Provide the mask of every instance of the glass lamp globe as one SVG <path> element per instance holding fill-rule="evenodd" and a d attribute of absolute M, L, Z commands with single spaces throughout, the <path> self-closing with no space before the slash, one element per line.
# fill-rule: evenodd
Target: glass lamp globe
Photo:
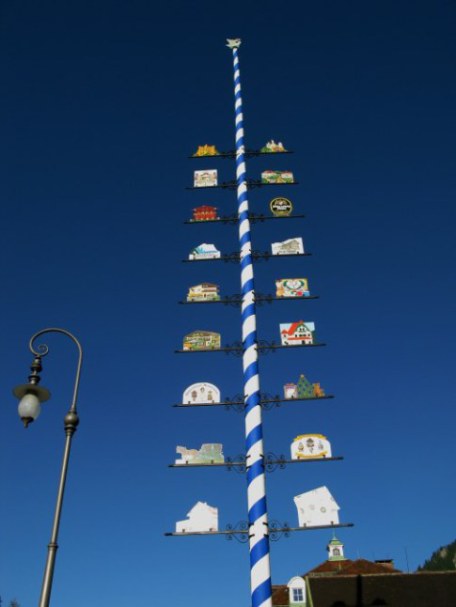
<path fill-rule="evenodd" d="M 39 416 L 41 408 L 40 404 L 48 400 L 51 396 L 49 390 L 35 384 L 29 383 L 16 386 L 13 390 L 14 396 L 19 399 L 19 403 L 18 412 L 26 428 L 32 422 Z"/>
<path fill-rule="evenodd" d="M 37 395 L 32 393 L 26 393 L 21 399 L 19 403 L 18 410 L 19 415 L 23 421 L 25 428 L 32 422 L 37 419 L 40 413 L 41 409 L 40 401 Z"/>

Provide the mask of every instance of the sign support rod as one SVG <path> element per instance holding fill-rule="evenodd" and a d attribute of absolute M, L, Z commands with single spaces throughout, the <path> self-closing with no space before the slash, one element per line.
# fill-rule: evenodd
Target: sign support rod
<path fill-rule="evenodd" d="M 254 295 L 254 275 L 248 201 L 241 88 L 238 49 L 241 43 L 240 39 L 230 40 L 226 43 L 233 53 L 236 139 L 236 171 L 239 229 L 242 302 L 241 312 L 242 316 L 243 365 L 244 381 L 246 460 L 248 462 L 247 483 L 251 589 L 252 607 L 272 607 L 272 595 L 266 491 L 262 420 L 262 410 L 260 402 L 260 390 L 256 322 L 256 311 Z"/>

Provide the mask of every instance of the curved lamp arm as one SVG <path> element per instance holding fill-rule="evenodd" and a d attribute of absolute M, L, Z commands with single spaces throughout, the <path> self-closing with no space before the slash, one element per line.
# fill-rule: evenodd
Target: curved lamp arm
<path fill-rule="evenodd" d="M 65 335 L 71 339 L 76 345 L 79 353 L 72 402 L 70 408 L 70 412 L 76 412 L 81 369 L 83 358 L 83 353 L 81 345 L 77 338 L 67 330 L 59 328 L 51 327 L 39 331 L 32 336 L 29 343 L 29 349 L 34 355 L 40 358 L 46 356 L 50 350 L 46 344 L 42 343 L 36 346 L 37 350 L 34 349 L 34 342 L 42 335 L 49 333 L 60 333 Z"/>
<path fill-rule="evenodd" d="M 24 422 L 25 427 L 39 415 L 39 402 L 47 399 L 51 396 L 48 390 L 39 386 L 40 378 L 39 374 L 42 369 L 41 364 L 41 358 L 47 355 L 49 351 L 48 345 L 42 343 L 35 345 L 35 341 L 44 334 L 51 333 L 60 333 L 70 338 L 76 345 L 79 353 L 74 386 L 73 399 L 69 409 L 64 419 L 64 426 L 66 437 L 54 517 L 50 542 L 48 546 L 48 551 L 40 598 L 39 607 L 49 607 L 54 573 L 59 528 L 71 446 L 72 437 L 75 432 L 79 422 L 76 408 L 83 355 L 81 344 L 73 334 L 66 330 L 59 328 L 51 327 L 39 331 L 32 336 L 29 343 L 29 348 L 35 358 L 31 367 L 32 372 L 29 378 L 29 383 L 15 388 L 13 392 L 16 396 L 22 399 L 19 408 L 19 413 Z M 27 400 L 31 408 L 21 413 L 22 401 Z"/>

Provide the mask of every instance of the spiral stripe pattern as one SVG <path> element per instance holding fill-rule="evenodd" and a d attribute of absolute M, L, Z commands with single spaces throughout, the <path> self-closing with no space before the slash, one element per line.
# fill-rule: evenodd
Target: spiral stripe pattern
<path fill-rule="evenodd" d="M 254 297 L 254 279 L 250 225 L 248 215 L 249 207 L 247 191 L 243 119 L 238 49 L 233 47 L 235 110 L 236 140 L 236 167 L 241 275 L 242 303 L 242 327 L 245 415 L 245 431 L 246 435 L 248 511 L 252 607 L 270 607 L 272 603 L 269 539 L 267 532 L 267 514 L 262 423 L 262 412 L 260 404 L 260 393 L 256 323 L 256 313 Z"/>

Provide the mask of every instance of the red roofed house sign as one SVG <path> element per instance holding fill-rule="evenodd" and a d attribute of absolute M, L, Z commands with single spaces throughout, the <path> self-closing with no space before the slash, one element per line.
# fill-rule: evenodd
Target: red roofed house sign
<path fill-rule="evenodd" d="M 191 221 L 207 221 L 214 220 L 218 219 L 217 211 L 217 207 L 208 205 L 202 205 L 193 209 L 193 217 Z"/>
<path fill-rule="evenodd" d="M 310 345 L 314 343 L 314 338 L 315 326 L 314 322 L 307 322 L 301 320 L 290 323 L 281 323 L 280 326 L 281 344 L 286 346 L 291 345 Z"/>

